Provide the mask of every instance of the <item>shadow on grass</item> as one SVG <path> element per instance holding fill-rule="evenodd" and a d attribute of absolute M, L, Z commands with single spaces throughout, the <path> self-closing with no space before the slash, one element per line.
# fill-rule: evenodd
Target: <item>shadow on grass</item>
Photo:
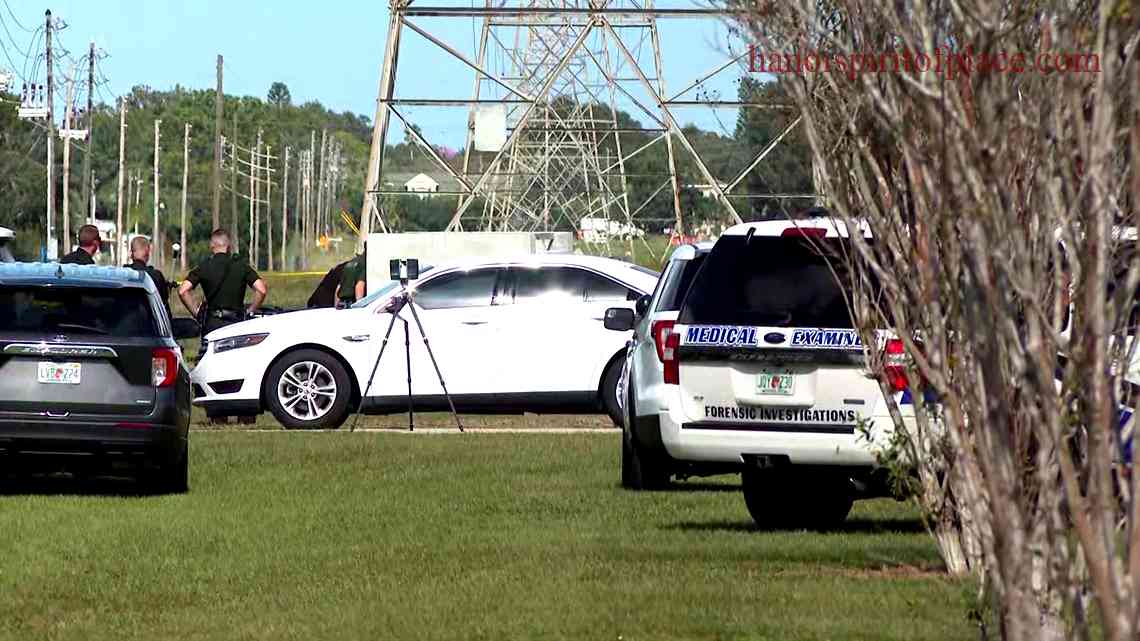
<path fill-rule="evenodd" d="M 152 492 L 131 478 L 113 477 L 92 477 L 69 475 L 46 475 L 30 474 L 21 476 L 0 477 L 0 496 L 83 496 L 106 497 L 139 497 L 154 496 Z"/>
<path fill-rule="evenodd" d="M 835 527 L 824 530 L 810 530 L 816 533 L 827 534 L 864 533 L 871 534 L 896 533 L 922 533 L 926 531 L 919 519 L 878 519 L 852 518 Z M 794 527 L 778 529 L 772 528 L 762 529 L 751 521 L 735 521 L 719 520 L 704 522 L 681 522 L 664 526 L 662 529 L 698 532 L 796 532 L 804 529 Z"/>

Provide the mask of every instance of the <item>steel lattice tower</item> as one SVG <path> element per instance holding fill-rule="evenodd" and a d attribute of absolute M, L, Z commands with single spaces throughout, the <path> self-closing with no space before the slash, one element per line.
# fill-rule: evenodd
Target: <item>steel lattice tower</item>
<path fill-rule="evenodd" d="M 679 156 L 685 153 L 730 221 L 742 220 L 732 199 L 745 195 L 735 190 L 798 120 L 754 157 L 742 174 L 726 179 L 714 177 L 675 118 L 674 108 L 684 106 L 767 108 L 775 105 L 686 99 L 700 85 L 723 70 L 740 66 L 746 54 L 735 55 L 679 91 L 670 93 L 666 86 L 658 22 L 665 19 L 702 20 L 726 18 L 726 11 L 708 8 L 662 8 L 647 0 L 486 0 L 483 6 L 442 5 L 448 0 L 433 0 L 433 6 L 419 5 L 417 0 L 390 0 L 391 13 L 363 203 L 362 241 L 374 222 L 385 230 L 385 217 L 377 203 L 377 195 L 401 193 L 381 188 L 384 147 L 391 117 L 411 127 L 404 107 L 467 107 L 467 131 L 461 170 L 451 167 L 418 131 L 408 133 L 458 185 L 456 210 L 446 230 L 536 230 L 577 228 L 579 221 L 590 216 L 637 226 L 639 213 L 658 195 L 671 195 L 676 227 L 681 230 L 683 220 L 678 173 Z M 470 94 L 442 100 L 400 95 L 396 85 L 402 39 L 410 32 L 428 40 L 475 73 Z M 493 153 L 473 152 L 477 113 L 493 105 L 506 110 L 506 141 Z M 474 55 L 468 56 L 420 24 L 426 20 L 474 21 L 479 31 Z M 661 174 L 632 176 L 626 172 L 628 160 L 641 153 L 663 154 L 667 162 Z M 643 202 L 634 202 L 629 189 L 631 178 L 650 179 L 657 188 Z M 619 108 L 647 126 L 619 122 Z M 632 149 L 633 133 L 641 144 Z"/>

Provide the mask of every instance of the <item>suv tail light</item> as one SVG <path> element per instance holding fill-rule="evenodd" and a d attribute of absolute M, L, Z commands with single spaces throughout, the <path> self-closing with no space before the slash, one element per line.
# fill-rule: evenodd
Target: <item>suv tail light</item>
<path fill-rule="evenodd" d="M 161 388 L 172 386 L 176 380 L 178 369 L 178 359 L 174 350 L 170 348 L 157 348 L 152 351 L 152 362 L 151 369 L 153 386 Z"/>
<path fill-rule="evenodd" d="M 905 366 L 906 360 L 904 343 L 902 339 L 887 339 L 884 350 L 884 371 L 892 390 L 896 392 L 905 391 L 908 387 L 908 383 Z"/>
<path fill-rule="evenodd" d="M 672 332 L 675 322 L 671 320 L 660 320 L 652 323 L 651 328 L 651 332 L 656 348 L 659 361 L 664 362 L 664 353 L 666 337 Z"/>
<path fill-rule="evenodd" d="M 827 233 L 827 228 L 814 228 L 793 226 L 783 230 L 780 236 L 787 237 L 822 238 L 826 237 Z"/>
<path fill-rule="evenodd" d="M 664 371 L 663 378 L 665 384 L 671 384 L 675 385 L 679 384 L 679 363 L 677 359 L 677 351 L 679 346 L 680 334 L 673 332 L 669 332 L 665 339 L 664 346 L 662 353 L 662 361 L 664 365 Z"/>

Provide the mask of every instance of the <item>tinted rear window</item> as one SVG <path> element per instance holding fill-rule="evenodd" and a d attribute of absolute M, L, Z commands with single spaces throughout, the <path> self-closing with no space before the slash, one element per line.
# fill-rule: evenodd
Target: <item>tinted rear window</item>
<path fill-rule="evenodd" d="M 668 278 L 663 285 L 663 289 L 660 295 L 657 311 L 675 311 L 679 310 L 696 274 L 703 263 L 706 255 L 702 254 L 680 264 L 677 269 L 681 270 L 678 276 Z"/>
<path fill-rule="evenodd" d="M 679 321 L 686 324 L 725 324 L 769 326 L 849 328 L 852 324 L 844 295 L 847 278 L 840 260 L 832 259 L 829 267 L 827 257 L 845 254 L 849 249 L 841 239 L 809 240 L 794 238 L 754 237 L 747 243 L 745 237 L 725 236 L 720 239 L 701 267 L 682 306 Z"/>
<path fill-rule="evenodd" d="M 0 291 L 0 331 L 13 332 L 108 335 L 119 337 L 154 337 L 158 335 L 149 297 L 144 290 L 133 288 L 114 289 L 59 287 L 52 288 L 12 286 L 1 286 Z"/>

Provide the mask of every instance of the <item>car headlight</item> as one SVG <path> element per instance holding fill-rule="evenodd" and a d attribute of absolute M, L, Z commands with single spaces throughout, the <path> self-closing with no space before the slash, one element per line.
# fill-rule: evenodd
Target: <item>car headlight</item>
<path fill-rule="evenodd" d="M 257 345 L 264 341 L 268 337 L 268 333 L 243 335 L 219 339 L 211 342 L 212 350 L 215 353 L 220 353 L 225 351 Z"/>

